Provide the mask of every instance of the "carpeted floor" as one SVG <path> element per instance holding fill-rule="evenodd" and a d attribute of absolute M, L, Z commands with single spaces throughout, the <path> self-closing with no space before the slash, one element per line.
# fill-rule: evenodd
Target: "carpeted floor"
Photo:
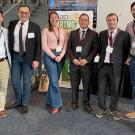
<path fill-rule="evenodd" d="M 114 121 L 108 111 L 107 115 L 100 119 L 97 118 L 92 114 L 85 113 L 82 107 L 82 92 L 80 92 L 79 107 L 80 108 L 75 111 L 71 112 L 67 112 L 67 108 L 69 107 L 71 100 L 71 90 L 69 89 L 62 89 L 63 107 L 62 111 L 56 114 L 50 114 L 44 104 L 44 94 L 36 91 L 32 91 L 29 109 L 29 113 L 27 114 L 20 114 L 16 109 L 12 109 L 8 110 L 8 117 L 0 119 L 0 135 L 134 135 L 135 133 L 135 119 L 130 120 L 123 117 L 122 118 L 122 119 L 118 121 L 115 120 Z M 126 112 L 130 110 L 132 110 L 132 101 L 128 99 L 122 98 L 120 98 L 119 103 L 119 109 L 121 113 Z M 96 97 L 97 96 L 93 95 L 91 97 L 91 102 L 92 106 L 96 111 L 97 102 Z M 109 97 L 107 97 L 107 101 L 109 101 Z"/>

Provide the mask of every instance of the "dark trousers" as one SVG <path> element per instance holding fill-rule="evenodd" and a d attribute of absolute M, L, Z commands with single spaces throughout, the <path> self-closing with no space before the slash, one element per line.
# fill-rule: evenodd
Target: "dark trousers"
<path fill-rule="evenodd" d="M 115 111 L 117 110 L 118 98 L 119 87 L 120 85 L 121 75 L 115 75 L 114 73 L 113 64 L 104 64 L 102 68 L 99 70 L 98 77 L 98 102 L 99 108 L 106 110 L 106 89 L 108 85 L 108 83 L 110 84 L 108 88 L 109 88 L 109 90 L 111 98 L 110 105 L 110 109 L 111 111 Z"/>
<path fill-rule="evenodd" d="M 72 104 L 78 104 L 78 97 L 79 85 L 82 78 L 83 92 L 83 105 L 87 105 L 89 104 L 90 96 L 90 80 L 91 74 L 90 65 L 88 64 L 82 67 L 81 66 L 77 66 L 72 63 L 70 65 L 70 77 L 71 81 L 72 93 Z"/>

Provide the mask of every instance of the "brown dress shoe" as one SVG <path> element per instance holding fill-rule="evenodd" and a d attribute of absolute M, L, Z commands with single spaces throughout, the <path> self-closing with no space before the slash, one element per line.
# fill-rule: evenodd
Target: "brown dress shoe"
<path fill-rule="evenodd" d="M 130 112 L 126 114 L 126 117 L 129 118 L 135 118 L 135 112 Z"/>
<path fill-rule="evenodd" d="M 3 118 L 7 116 L 7 114 L 5 110 L 1 111 L 0 112 L 0 118 Z"/>

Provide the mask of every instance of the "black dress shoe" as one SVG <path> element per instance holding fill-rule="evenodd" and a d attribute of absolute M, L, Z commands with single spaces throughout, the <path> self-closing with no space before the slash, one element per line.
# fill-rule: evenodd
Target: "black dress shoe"
<path fill-rule="evenodd" d="M 16 108 L 17 107 L 16 103 L 11 103 L 13 104 L 7 103 L 9 104 L 6 104 L 5 108 L 8 109 Z"/>
<path fill-rule="evenodd" d="M 28 113 L 28 106 L 22 106 L 19 111 L 19 112 L 23 114 Z"/>
<path fill-rule="evenodd" d="M 93 110 L 90 105 L 84 105 L 84 107 L 83 107 L 86 112 L 92 113 L 93 111 Z"/>
<path fill-rule="evenodd" d="M 23 106 L 16 106 L 16 108 L 21 114 L 22 107 Z"/>
<path fill-rule="evenodd" d="M 78 104 L 72 104 L 70 107 L 70 109 L 69 107 L 67 111 L 69 112 L 73 111 L 78 108 Z"/>

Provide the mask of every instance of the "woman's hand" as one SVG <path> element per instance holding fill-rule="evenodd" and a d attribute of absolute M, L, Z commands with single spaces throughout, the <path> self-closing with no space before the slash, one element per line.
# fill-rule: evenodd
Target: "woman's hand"
<path fill-rule="evenodd" d="M 61 56 L 57 56 L 53 59 L 57 62 L 60 62 L 62 58 Z"/>

